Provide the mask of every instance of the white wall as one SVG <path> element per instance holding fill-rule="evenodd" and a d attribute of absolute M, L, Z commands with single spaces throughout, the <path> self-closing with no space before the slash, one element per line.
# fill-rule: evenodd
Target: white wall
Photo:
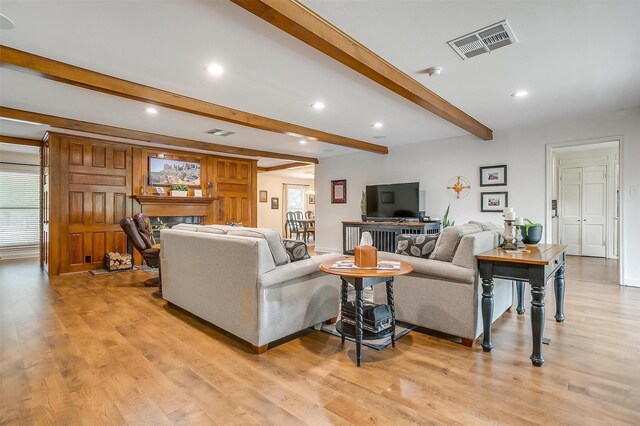
<path fill-rule="evenodd" d="M 308 185 L 307 190 L 314 191 L 314 181 L 309 179 L 300 179 L 276 175 L 269 173 L 258 173 L 258 191 L 267 189 L 268 195 L 266 203 L 260 203 L 258 197 L 258 227 L 269 228 L 275 229 L 283 235 L 283 210 L 286 206 L 283 206 L 283 183 L 291 184 Z M 271 209 L 271 197 L 279 197 L 279 209 Z M 307 210 L 315 210 L 315 203 L 307 206 Z M 306 200 L 308 203 L 308 195 Z"/>
<path fill-rule="evenodd" d="M 597 138 L 622 139 L 621 153 L 623 207 L 623 259 L 629 259 L 624 265 L 624 284 L 640 286 L 640 262 L 635 261 L 640 255 L 640 195 L 631 196 L 631 188 L 640 186 L 640 168 L 635 165 L 640 158 L 640 108 L 561 122 L 546 123 L 531 127 L 506 131 L 494 131 L 494 141 L 485 142 L 471 136 L 466 136 L 406 145 L 391 149 L 387 156 L 368 153 L 357 153 L 324 159 L 316 167 L 316 251 L 341 251 L 341 220 L 359 220 L 360 193 L 367 184 L 393 183 L 419 181 L 426 194 L 426 214 L 441 217 L 447 206 L 451 203 L 451 216 L 458 224 L 473 219 L 502 222 L 500 213 L 480 213 L 480 191 L 509 191 L 509 205 L 515 209 L 518 215 L 546 224 L 547 216 L 545 209 L 547 184 L 545 179 L 546 145 Z M 479 188 L 479 166 L 508 164 L 508 186 Z M 459 200 L 451 198 L 445 189 L 448 179 L 460 174 L 470 180 L 472 189 L 466 198 Z M 330 204 L 330 180 L 347 179 L 348 204 Z"/>

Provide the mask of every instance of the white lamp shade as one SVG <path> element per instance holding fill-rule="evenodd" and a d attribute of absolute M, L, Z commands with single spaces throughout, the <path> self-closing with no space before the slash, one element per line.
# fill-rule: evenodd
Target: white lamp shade
<path fill-rule="evenodd" d="M 361 235 L 360 244 L 358 245 L 363 246 L 372 246 L 373 244 L 373 242 L 372 237 L 370 233 L 365 231 Z"/>

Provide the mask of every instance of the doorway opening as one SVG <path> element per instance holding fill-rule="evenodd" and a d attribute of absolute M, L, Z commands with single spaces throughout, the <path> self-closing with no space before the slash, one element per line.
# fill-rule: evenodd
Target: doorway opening
<path fill-rule="evenodd" d="M 567 255 L 584 257 L 583 262 L 594 263 L 621 271 L 620 257 L 621 251 L 620 139 L 610 139 L 599 141 L 579 142 L 550 146 L 548 150 L 547 181 L 551 184 L 548 190 L 548 215 L 547 240 L 555 243 L 567 245 Z"/>

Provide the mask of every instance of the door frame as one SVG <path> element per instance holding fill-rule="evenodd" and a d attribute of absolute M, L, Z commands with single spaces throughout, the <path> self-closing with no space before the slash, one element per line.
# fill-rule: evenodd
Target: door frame
<path fill-rule="evenodd" d="M 608 142 L 618 142 L 619 175 L 620 181 L 620 189 L 624 188 L 624 177 L 622 171 L 625 166 L 623 157 L 621 154 L 623 150 L 624 139 L 624 135 L 613 135 L 611 136 L 565 141 L 561 142 L 549 143 L 545 145 L 545 181 L 546 186 L 545 193 L 545 241 L 552 241 L 552 230 L 551 203 L 553 195 L 553 176 L 554 172 L 553 155 L 553 150 L 558 148 L 575 147 L 587 145 L 593 145 Z M 624 233 L 625 217 L 624 219 L 625 196 L 624 191 L 620 191 L 619 242 L 619 274 L 618 281 L 619 285 L 624 285 L 625 242 Z"/>

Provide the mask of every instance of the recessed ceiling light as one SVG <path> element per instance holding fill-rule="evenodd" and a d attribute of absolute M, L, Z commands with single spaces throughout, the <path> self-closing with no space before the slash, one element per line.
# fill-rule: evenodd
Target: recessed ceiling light
<path fill-rule="evenodd" d="M 444 68 L 437 66 L 434 67 L 430 67 L 425 70 L 425 71 L 430 77 L 435 76 L 437 76 L 441 74 Z"/>
<path fill-rule="evenodd" d="M 147 107 L 146 109 L 145 107 L 145 112 L 146 112 L 151 115 L 155 115 L 159 112 L 158 111 L 156 108 L 151 107 Z"/>
<path fill-rule="evenodd" d="M 303 145 L 308 143 L 308 141 L 304 140 L 299 140 L 299 141 L 298 143 Z"/>
<path fill-rule="evenodd" d="M 215 63 L 211 63 L 205 67 L 205 70 L 210 74 L 216 76 L 223 74 L 224 70 L 222 66 L 219 64 Z"/>
<path fill-rule="evenodd" d="M 9 30 L 13 29 L 15 25 L 13 21 L 11 19 L 4 15 L 0 14 L 0 29 L 5 30 Z"/>
<path fill-rule="evenodd" d="M 383 123 L 379 122 L 374 122 L 372 126 L 375 128 L 381 128 L 383 127 Z"/>
<path fill-rule="evenodd" d="M 528 95 L 528 91 L 524 90 L 521 90 L 511 94 L 512 97 L 524 97 Z"/>
<path fill-rule="evenodd" d="M 325 104 L 324 103 L 320 101 L 315 101 L 311 106 L 312 108 L 317 110 L 321 110 L 325 108 Z"/>
<path fill-rule="evenodd" d="M 0 120 L 2 120 L 30 125 L 43 126 L 46 124 L 34 122 L 23 120 L 16 119 L 5 117 L 0 117 Z"/>

